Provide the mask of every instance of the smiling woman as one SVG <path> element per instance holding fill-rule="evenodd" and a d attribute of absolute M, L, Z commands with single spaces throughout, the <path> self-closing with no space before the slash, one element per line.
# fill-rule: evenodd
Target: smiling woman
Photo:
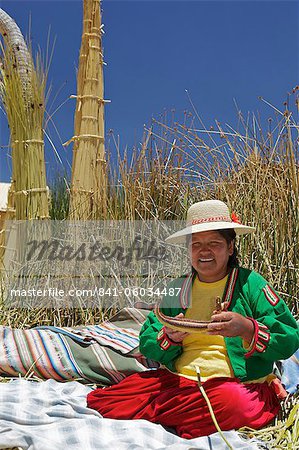
<path fill-rule="evenodd" d="M 234 251 L 234 239 L 229 242 L 217 231 L 207 231 L 205 232 L 200 232 L 192 234 L 191 253 L 192 267 L 196 270 L 199 279 L 204 282 L 215 282 L 223 278 L 227 275 L 228 269 L 228 262 Z"/>
<path fill-rule="evenodd" d="M 273 373 L 274 360 L 289 358 L 299 346 L 298 327 L 287 306 L 265 279 L 255 272 L 238 266 L 235 245 L 235 236 L 254 231 L 253 227 L 244 226 L 234 215 L 230 215 L 227 205 L 217 200 L 197 202 L 188 209 L 186 227 L 168 238 L 166 242 L 188 242 L 191 254 L 192 268 L 190 273 L 170 283 L 172 288 L 179 288 L 176 298 L 164 298 L 160 309 L 164 316 L 175 318 L 179 328 L 162 325 L 154 312 L 150 313 L 140 332 L 140 350 L 146 356 L 161 363 L 165 368 L 129 376 L 117 385 L 104 389 L 98 389 L 88 395 L 88 406 L 97 410 L 105 417 L 123 419 L 144 419 L 170 427 L 174 427 L 178 435 L 184 438 L 192 438 L 213 433 L 216 429 L 204 396 L 198 389 L 196 371 L 200 370 L 204 388 L 209 398 L 221 429 L 226 430 L 243 427 L 260 428 L 269 423 L 277 414 L 280 408 L 280 401 L 286 394 L 279 381 Z M 198 320 L 207 320 L 207 326 L 198 333 L 183 325 Z M 215 303 L 219 296 L 222 300 L 222 310 L 216 310 Z"/>

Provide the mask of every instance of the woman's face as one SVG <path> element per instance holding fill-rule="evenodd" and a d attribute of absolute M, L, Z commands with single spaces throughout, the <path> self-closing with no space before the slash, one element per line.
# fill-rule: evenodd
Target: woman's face
<path fill-rule="evenodd" d="M 224 237 L 217 231 L 207 231 L 192 234 L 191 255 L 192 266 L 197 271 L 200 281 L 207 282 L 215 282 L 225 277 L 228 272 L 228 261 L 234 250 L 234 240 L 229 245 Z"/>

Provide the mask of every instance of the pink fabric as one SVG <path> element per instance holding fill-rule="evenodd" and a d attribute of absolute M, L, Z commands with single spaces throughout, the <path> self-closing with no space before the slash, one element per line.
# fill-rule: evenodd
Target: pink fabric
<path fill-rule="evenodd" d="M 107 388 L 97 389 L 88 394 L 87 401 L 88 407 L 96 410 L 101 413 L 104 417 L 118 419 L 144 419 L 166 426 L 175 428 L 178 435 L 184 438 L 193 438 L 210 434 L 216 431 L 206 403 L 200 392 L 196 382 L 172 373 L 164 369 L 137 373 L 126 378 L 116 385 Z M 273 388 L 266 383 L 243 384 L 238 379 L 225 377 L 211 379 L 202 384 L 209 398 L 221 430 L 237 429 L 243 426 L 247 426 L 257 429 L 267 425 L 276 415 L 280 408 L 279 401 Z"/>

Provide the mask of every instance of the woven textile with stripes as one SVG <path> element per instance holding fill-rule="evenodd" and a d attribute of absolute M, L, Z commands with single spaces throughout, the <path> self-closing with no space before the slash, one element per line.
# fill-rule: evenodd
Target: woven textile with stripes
<path fill-rule="evenodd" d="M 99 325 L 85 327 L 81 329 L 73 328 L 43 327 L 35 329 L 23 330 L 6 327 L 0 327 L 0 337 L 2 344 L 0 348 L 0 375 L 5 376 L 34 375 L 42 379 L 53 379 L 58 381 L 77 380 L 88 383 L 93 382 L 105 384 L 111 384 L 116 383 L 130 374 L 152 368 L 158 367 L 158 364 L 149 360 L 140 354 L 138 347 L 138 335 L 139 331 L 148 311 L 144 312 L 133 308 L 126 308 L 114 317 L 111 322 L 105 322 Z"/>

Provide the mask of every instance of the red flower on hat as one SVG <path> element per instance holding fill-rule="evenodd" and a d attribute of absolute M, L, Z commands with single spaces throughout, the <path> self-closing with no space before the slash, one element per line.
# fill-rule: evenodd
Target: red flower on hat
<path fill-rule="evenodd" d="M 232 211 L 231 218 L 232 222 L 236 223 L 241 224 L 241 222 L 237 215 L 233 212 Z"/>

